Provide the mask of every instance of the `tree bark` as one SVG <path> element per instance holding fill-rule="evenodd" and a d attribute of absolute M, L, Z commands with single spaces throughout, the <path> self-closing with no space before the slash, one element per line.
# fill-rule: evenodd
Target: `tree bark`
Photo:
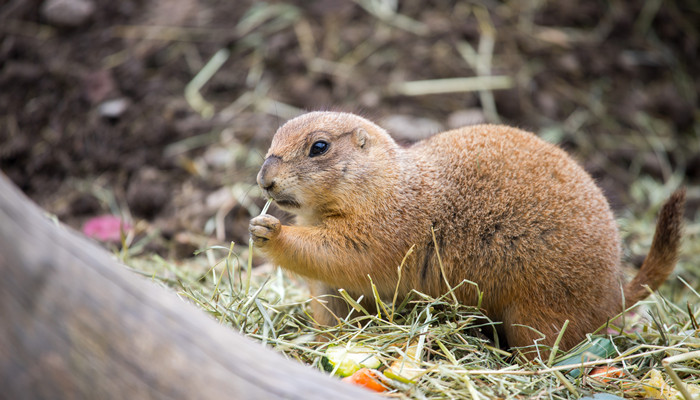
<path fill-rule="evenodd" d="M 0 172 L 0 398 L 62 398 L 264 399 L 273 398 L 306 399 L 344 399 L 373 398 L 373 393 L 343 383 L 290 360 L 220 325 L 196 307 L 181 300 L 174 294 L 124 269 L 103 249 L 73 231 L 50 220 Z"/>

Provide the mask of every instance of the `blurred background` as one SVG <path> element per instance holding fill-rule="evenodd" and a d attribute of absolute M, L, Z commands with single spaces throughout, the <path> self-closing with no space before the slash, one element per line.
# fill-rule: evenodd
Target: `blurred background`
<path fill-rule="evenodd" d="M 214 241 L 247 244 L 247 222 L 263 205 L 254 179 L 276 127 L 305 110 L 333 109 L 360 113 L 387 128 L 401 143 L 409 143 L 445 129 L 483 122 L 504 123 L 530 130 L 570 151 L 600 183 L 618 215 L 649 215 L 642 230 L 652 233 L 655 208 L 680 183 L 689 186 L 688 219 L 696 220 L 700 197 L 700 58 L 700 4 L 695 0 L 602 1 L 546 0 L 509 1 L 333 0 L 275 2 L 192 0 L 6 0 L 0 3 L 0 169 L 43 208 L 79 230 L 88 219 L 105 214 L 119 215 L 131 225 L 129 240 L 143 244 L 141 250 L 179 259 Z"/>

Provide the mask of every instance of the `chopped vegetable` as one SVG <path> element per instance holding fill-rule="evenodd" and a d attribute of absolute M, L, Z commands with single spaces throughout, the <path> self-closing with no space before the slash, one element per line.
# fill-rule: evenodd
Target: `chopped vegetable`
<path fill-rule="evenodd" d="M 406 349 L 405 357 L 401 357 L 395 361 L 384 371 L 384 375 L 392 379 L 395 379 L 405 383 L 414 383 L 417 378 L 425 372 L 425 369 L 420 367 L 420 358 L 417 353 L 418 347 L 418 342 L 415 342 Z"/>
<path fill-rule="evenodd" d="M 361 368 L 354 373 L 350 376 L 344 378 L 341 380 L 378 392 L 383 392 L 389 389 L 381 383 L 383 375 L 378 371 L 373 369 L 365 368 Z"/>
<path fill-rule="evenodd" d="M 683 400 L 683 395 L 675 388 L 670 385 L 665 381 L 662 373 L 658 370 L 652 369 L 644 380 L 642 379 L 641 383 L 645 393 L 645 396 L 653 399 L 678 400 Z M 685 384 L 685 388 L 692 397 L 696 398 L 700 393 L 700 386 L 692 384 Z"/>
<path fill-rule="evenodd" d="M 567 365 L 572 365 L 572 370 L 567 373 L 567 375 L 574 378 L 578 378 L 581 373 L 581 368 L 577 368 L 577 365 L 594 359 L 605 358 L 617 354 L 611 340 L 603 337 L 599 337 L 594 339 L 580 350 L 576 351 L 570 356 L 559 362 L 554 365 L 555 367 Z"/>
<path fill-rule="evenodd" d="M 375 369 L 380 367 L 381 363 L 374 355 L 374 351 L 370 348 L 363 346 L 349 344 L 345 346 L 330 346 L 326 351 L 326 359 L 332 368 L 336 375 L 345 377 L 351 375 L 363 367 L 368 368 Z"/>
<path fill-rule="evenodd" d="M 609 366 L 605 366 L 603 367 L 598 367 L 593 369 L 589 374 L 591 378 L 603 383 L 608 383 L 614 379 L 618 379 L 624 376 L 624 371 L 620 368 Z"/>
<path fill-rule="evenodd" d="M 103 242 L 107 242 L 120 243 L 122 232 L 126 232 L 131 229 L 131 225 L 116 216 L 110 215 L 104 215 L 89 219 L 84 225 L 82 229 L 83 232 L 86 236 L 91 237 Z"/>

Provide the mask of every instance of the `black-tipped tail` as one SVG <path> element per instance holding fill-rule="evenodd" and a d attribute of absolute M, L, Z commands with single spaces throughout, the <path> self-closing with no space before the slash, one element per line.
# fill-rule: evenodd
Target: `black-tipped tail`
<path fill-rule="evenodd" d="M 628 307 L 648 296 L 649 290 L 644 286 L 648 286 L 651 290 L 655 290 L 664 282 L 675 267 L 678 257 L 682 233 L 682 218 L 684 213 L 686 193 L 683 187 L 674 192 L 662 207 L 659 216 L 650 250 L 642 265 L 640 270 L 633 280 L 625 286 L 625 302 Z"/>

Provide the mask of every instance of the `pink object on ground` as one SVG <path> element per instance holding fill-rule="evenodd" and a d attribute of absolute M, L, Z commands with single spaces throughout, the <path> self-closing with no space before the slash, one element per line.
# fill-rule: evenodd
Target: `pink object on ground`
<path fill-rule="evenodd" d="M 103 242 L 121 242 L 121 237 L 120 233 L 122 229 L 125 232 L 131 229 L 131 225 L 123 221 L 119 217 L 112 215 L 104 215 L 89 219 L 83 226 L 82 231 L 86 236 L 94 238 Z"/>

